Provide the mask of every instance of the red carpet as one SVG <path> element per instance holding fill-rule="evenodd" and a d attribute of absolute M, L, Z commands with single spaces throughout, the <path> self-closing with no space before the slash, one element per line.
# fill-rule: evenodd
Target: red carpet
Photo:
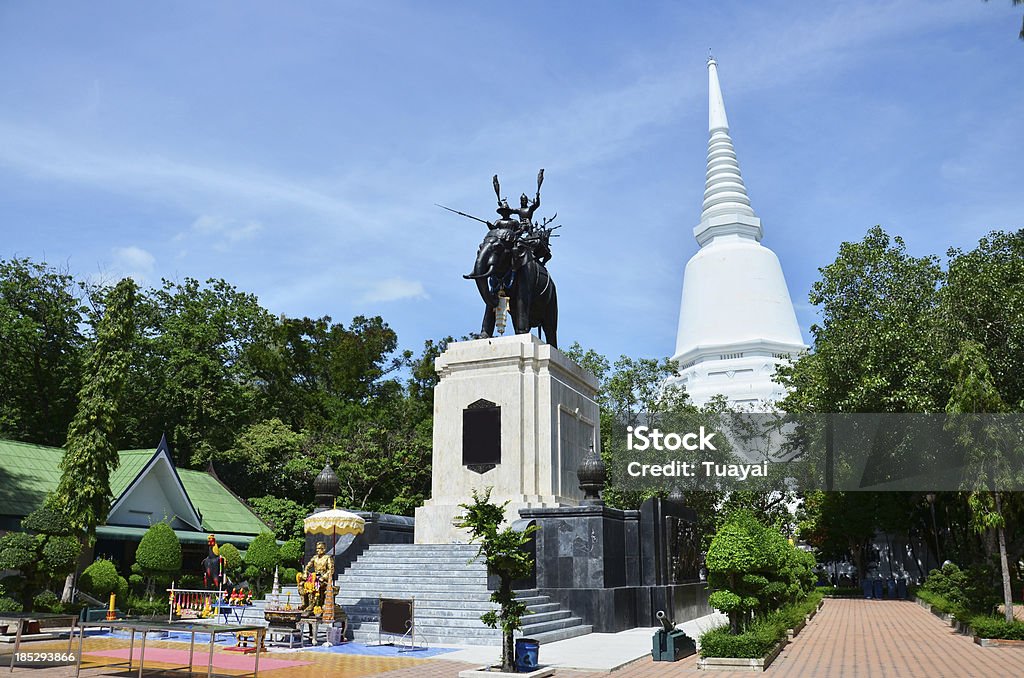
<path fill-rule="evenodd" d="M 152 662 L 184 666 L 188 664 L 189 652 L 185 650 L 158 648 L 146 648 L 145 661 L 147 665 Z M 253 672 L 255 659 L 253 655 L 230 654 L 215 652 L 213 665 L 217 668 Z M 265 653 L 261 653 L 259 667 L 261 671 L 311 664 L 310 662 L 284 660 L 272 658 Z M 205 669 L 209 660 L 208 645 L 196 644 L 192 667 Z M 129 655 L 129 649 L 125 649 L 85 652 L 86 655 L 100 656 L 126 660 Z M 135 648 L 133 659 L 137 666 L 140 655 L 139 648 Z"/>

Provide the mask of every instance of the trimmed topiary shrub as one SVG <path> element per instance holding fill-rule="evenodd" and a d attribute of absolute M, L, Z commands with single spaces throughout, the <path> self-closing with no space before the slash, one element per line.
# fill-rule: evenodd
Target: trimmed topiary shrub
<path fill-rule="evenodd" d="M 160 522 L 153 525 L 149 528 L 141 540 L 136 553 L 136 561 L 142 570 L 144 574 L 151 576 L 158 575 L 172 575 L 180 572 L 182 559 L 181 552 L 181 546 L 177 536 L 167 523 Z"/>
<path fill-rule="evenodd" d="M 290 539 L 283 544 L 280 548 L 280 564 L 288 566 L 298 566 L 304 555 L 304 541 L 300 539 Z"/>
<path fill-rule="evenodd" d="M 725 625 L 709 630 L 700 636 L 700 656 L 708 657 L 761 658 L 768 654 L 786 635 L 786 625 L 770 614 L 767 618 L 760 618 L 750 623 L 746 631 L 740 634 L 731 634 L 729 625 Z"/>
<path fill-rule="evenodd" d="M 230 579 L 234 579 L 239 572 L 243 564 L 243 560 L 240 552 L 233 544 L 224 544 L 219 547 L 220 555 L 224 560 L 224 568 Z"/>
<path fill-rule="evenodd" d="M 42 549 L 43 565 L 50 577 L 63 577 L 75 569 L 81 550 L 81 546 L 77 539 L 67 536 L 51 536 L 46 541 Z"/>
<path fill-rule="evenodd" d="M 33 611 L 57 612 L 61 612 L 61 605 L 60 600 L 56 594 L 49 590 L 44 590 L 33 597 Z"/>
<path fill-rule="evenodd" d="M 41 534 L 59 536 L 71 536 L 72 531 L 65 516 L 59 511 L 44 505 L 31 513 L 22 520 L 21 525 L 27 531 Z"/>
<path fill-rule="evenodd" d="M 119 576 L 113 563 L 109 560 L 101 559 L 89 565 L 83 572 L 80 578 L 80 588 L 85 591 L 101 599 L 118 590 L 123 577 Z M 124 586 L 127 587 L 127 581 Z"/>
<path fill-rule="evenodd" d="M 180 572 L 182 560 L 181 546 L 177 536 L 167 523 L 161 522 L 151 526 L 144 535 L 136 552 L 136 565 L 146 577 L 146 596 L 152 598 L 157 580 L 163 581 L 169 580 Z"/>
<path fill-rule="evenodd" d="M 255 579 L 255 588 L 262 590 L 263 581 L 266 576 L 271 575 L 274 569 L 280 563 L 280 553 L 273 534 L 265 531 L 252 540 L 245 554 L 246 576 L 251 579 Z"/>
<path fill-rule="evenodd" d="M 281 586 L 290 586 L 295 584 L 297 575 L 299 574 L 299 569 L 288 567 L 280 571 L 279 576 L 279 582 Z"/>

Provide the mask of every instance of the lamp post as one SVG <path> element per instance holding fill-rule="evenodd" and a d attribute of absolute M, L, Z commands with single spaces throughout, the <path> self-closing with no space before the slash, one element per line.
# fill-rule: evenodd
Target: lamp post
<path fill-rule="evenodd" d="M 936 555 L 937 563 L 941 570 L 941 565 L 942 561 L 940 552 L 939 539 L 936 525 L 935 512 L 935 501 L 937 496 L 935 492 L 930 492 L 925 495 L 930 507 L 931 518 L 935 540 L 936 550 Z"/>

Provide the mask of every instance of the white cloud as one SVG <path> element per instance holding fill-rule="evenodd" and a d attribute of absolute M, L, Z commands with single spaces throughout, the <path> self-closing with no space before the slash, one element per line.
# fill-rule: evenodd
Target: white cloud
<path fill-rule="evenodd" d="M 345 219 L 357 223 L 358 212 L 342 199 L 307 187 L 303 182 L 272 174 L 244 169 L 217 166 L 204 160 L 184 161 L 161 156 L 120 150 L 107 146 L 100 150 L 76 143 L 73 138 L 61 138 L 53 132 L 22 124 L 0 121 L 0 162 L 31 174 L 97 186 L 105 190 L 133 194 L 142 192 L 166 202 L 193 205 L 233 198 L 238 204 L 301 209 L 337 219 Z"/>
<path fill-rule="evenodd" d="M 425 299 L 429 297 L 422 283 L 401 278 L 395 277 L 378 281 L 370 286 L 361 299 L 366 302 L 386 302 L 404 299 Z"/>
<path fill-rule="evenodd" d="M 207 215 L 202 215 L 193 222 L 189 230 L 193 233 L 216 238 L 223 244 L 234 244 L 251 238 L 263 230 L 263 223 L 256 221 L 231 219 Z M 185 233 L 177 235 L 177 240 L 184 239 Z"/>
<path fill-rule="evenodd" d="M 147 284 L 154 274 L 156 262 L 155 257 L 145 249 L 136 246 L 114 247 L 113 252 L 114 259 L 113 270 L 118 277 L 130 277 L 141 285 Z"/>

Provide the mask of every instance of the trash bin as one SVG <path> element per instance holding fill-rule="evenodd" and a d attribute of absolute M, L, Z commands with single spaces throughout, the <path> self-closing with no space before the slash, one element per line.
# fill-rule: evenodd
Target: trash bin
<path fill-rule="evenodd" d="M 881 599 L 883 596 L 883 580 L 879 578 L 874 580 L 873 585 L 873 597 L 876 599 Z"/>
<path fill-rule="evenodd" d="M 862 588 L 865 599 L 872 599 L 872 584 L 870 580 L 864 579 L 862 582 Z"/>
<path fill-rule="evenodd" d="M 515 667 L 517 672 L 529 672 L 538 668 L 539 654 L 539 641 L 528 638 L 520 638 L 515 641 Z"/>
<path fill-rule="evenodd" d="M 887 595 L 890 600 L 893 600 L 897 598 L 897 582 L 895 578 L 890 578 L 887 582 Z"/>
<path fill-rule="evenodd" d="M 906 579 L 900 579 L 897 583 L 897 594 L 899 599 L 903 600 L 908 597 L 908 590 L 907 583 Z"/>

